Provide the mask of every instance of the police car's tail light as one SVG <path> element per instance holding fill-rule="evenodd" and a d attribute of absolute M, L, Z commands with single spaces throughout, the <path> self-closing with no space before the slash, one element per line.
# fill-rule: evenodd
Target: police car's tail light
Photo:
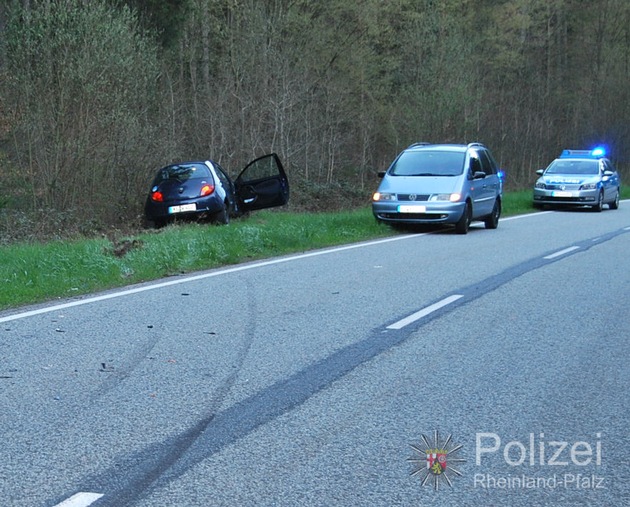
<path fill-rule="evenodd" d="M 153 200 L 155 202 L 163 202 L 164 200 L 163 194 L 158 190 L 157 191 L 153 191 L 151 194 L 151 200 Z"/>

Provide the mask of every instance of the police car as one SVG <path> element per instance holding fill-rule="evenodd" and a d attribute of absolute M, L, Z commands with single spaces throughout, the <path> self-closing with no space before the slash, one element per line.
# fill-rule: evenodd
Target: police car
<path fill-rule="evenodd" d="M 604 205 L 608 205 L 609 209 L 617 209 L 619 205 L 620 193 L 620 177 L 602 147 L 591 150 L 577 150 L 567 149 L 545 169 L 541 169 L 535 172 L 540 176 L 535 184 L 533 195 L 533 205 L 537 208 L 552 206 L 590 207 L 596 211 L 602 211 Z"/>

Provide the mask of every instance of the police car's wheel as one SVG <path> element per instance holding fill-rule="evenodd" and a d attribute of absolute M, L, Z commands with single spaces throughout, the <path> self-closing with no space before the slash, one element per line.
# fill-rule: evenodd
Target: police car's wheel
<path fill-rule="evenodd" d="M 618 209 L 619 205 L 619 199 L 620 201 L 619 193 L 619 189 L 617 189 L 617 190 L 614 201 L 613 201 L 609 203 L 609 207 L 611 210 L 615 210 Z"/>
<path fill-rule="evenodd" d="M 597 212 L 601 212 L 603 209 L 604 200 L 604 196 L 603 191 L 600 191 L 598 197 L 597 205 L 593 206 L 593 210 Z"/>

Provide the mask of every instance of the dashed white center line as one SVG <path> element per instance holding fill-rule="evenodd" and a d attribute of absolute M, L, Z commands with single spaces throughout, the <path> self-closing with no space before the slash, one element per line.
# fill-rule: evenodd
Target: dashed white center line
<path fill-rule="evenodd" d="M 454 302 L 463 297 L 463 295 L 452 295 L 411 315 L 387 327 L 389 329 L 398 330 L 432 313 L 445 306 Z"/>
<path fill-rule="evenodd" d="M 87 492 L 80 492 L 53 507 L 86 507 L 90 505 L 105 495 L 102 494 Z"/>
<path fill-rule="evenodd" d="M 544 259 L 549 260 L 566 254 L 572 251 L 579 249 L 579 247 L 577 246 L 573 246 L 554 253 L 544 257 Z"/>

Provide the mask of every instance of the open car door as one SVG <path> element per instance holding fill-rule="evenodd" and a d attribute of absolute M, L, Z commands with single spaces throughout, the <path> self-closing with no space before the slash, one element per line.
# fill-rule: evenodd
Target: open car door
<path fill-rule="evenodd" d="M 285 205 L 289 200 L 289 188 L 288 179 L 278 156 L 273 153 L 256 159 L 249 163 L 234 182 L 239 211 L 244 212 Z"/>

